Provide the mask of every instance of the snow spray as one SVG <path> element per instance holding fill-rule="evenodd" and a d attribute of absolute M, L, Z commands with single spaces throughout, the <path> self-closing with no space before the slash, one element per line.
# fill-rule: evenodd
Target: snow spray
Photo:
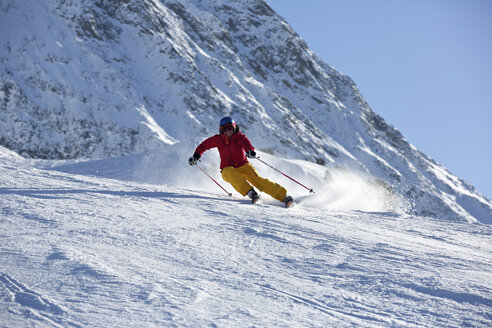
<path fill-rule="evenodd" d="M 341 168 L 330 169 L 323 185 L 317 187 L 318 191 L 316 195 L 308 197 L 302 202 L 307 206 L 318 208 L 342 210 L 357 210 L 369 212 L 390 212 L 400 214 L 409 213 L 411 207 L 405 199 L 385 183 L 370 176 L 359 172 Z"/>

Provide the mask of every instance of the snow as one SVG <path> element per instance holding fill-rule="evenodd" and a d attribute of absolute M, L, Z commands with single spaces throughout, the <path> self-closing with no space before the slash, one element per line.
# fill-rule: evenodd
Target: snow
<path fill-rule="evenodd" d="M 492 202 L 410 144 L 368 106 L 352 80 L 321 61 L 307 47 L 304 41 L 263 1 L 198 0 L 132 1 L 117 6 L 112 2 L 49 0 L 33 1 L 0 1 L 0 132 L 0 161 L 0 327 L 202 327 L 271 326 L 294 327 L 492 327 L 492 225 Z M 232 115 L 253 143 L 261 159 L 304 184 L 304 188 L 259 161 L 250 160 L 261 175 L 284 185 L 298 204 L 289 210 L 265 194 L 257 206 L 240 196 L 220 177 L 218 153 L 210 150 L 202 156 L 200 166 L 234 195 L 230 198 L 202 172 L 186 162 L 198 143 L 216 132 L 219 118 Z"/>
<path fill-rule="evenodd" d="M 277 156 L 326 164 L 332 178 L 338 180 L 337 190 L 326 190 L 330 195 L 340 189 L 344 199 L 328 199 L 332 209 L 354 209 L 352 198 L 345 199 L 349 187 L 355 183 L 354 198 L 368 198 L 368 204 L 357 203 L 359 210 L 377 211 L 387 194 L 371 193 L 374 183 L 399 193 L 417 214 L 455 221 L 492 223 L 492 202 L 466 183 L 408 143 L 400 133 L 372 111 L 352 80 L 318 58 L 288 24 L 263 1 L 198 0 L 130 1 L 117 6 L 114 2 L 49 0 L 7 1 L 0 2 L 0 116 L 0 144 L 25 157 L 51 159 L 98 159 L 129 155 L 134 161 L 143 153 L 178 144 L 189 151 L 200 141 L 216 132 L 218 120 L 224 116 L 233 116 L 258 149 Z M 326 202 L 318 200 L 309 206 L 323 207 Z M 357 189 L 369 180 L 368 188 Z"/>
<path fill-rule="evenodd" d="M 160 152 L 89 161 L 41 161 L 25 160 L 0 147 L 0 322 L 3 327 L 126 327 L 199 326 L 230 327 L 234 326 L 293 327 L 486 327 L 492 325 L 492 226 L 484 224 L 433 219 L 389 210 L 379 211 L 358 209 L 357 199 L 345 200 L 356 204 L 338 209 L 324 193 L 336 193 L 338 179 L 352 179 L 363 188 L 377 188 L 354 172 L 336 172 L 326 177 L 326 168 L 308 162 L 281 160 L 260 152 L 261 158 L 289 172 L 296 169 L 297 177 L 315 188 L 316 194 L 292 187 L 286 179 L 254 162 L 260 173 L 287 186 L 291 194 L 301 201 L 294 208 L 286 209 L 266 195 L 258 206 L 235 194 L 231 199 L 197 169 L 188 165 L 175 146 L 169 146 Z M 217 157 L 208 151 L 200 163 L 211 174 L 217 176 Z M 337 198 L 353 191 L 338 191 Z"/>
<path fill-rule="evenodd" d="M 150 130 L 156 134 L 158 139 L 164 143 L 169 144 L 173 145 L 179 141 L 175 140 L 166 133 L 155 121 L 145 108 L 144 104 L 141 107 L 137 109 L 145 120 L 141 123 L 147 126 Z"/>

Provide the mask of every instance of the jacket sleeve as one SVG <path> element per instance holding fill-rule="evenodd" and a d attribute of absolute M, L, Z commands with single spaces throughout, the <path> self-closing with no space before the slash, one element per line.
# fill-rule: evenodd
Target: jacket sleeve
<path fill-rule="evenodd" d="M 205 140 L 199 145 L 197 147 L 195 151 L 195 154 L 197 154 L 201 156 L 205 151 L 210 149 L 213 148 L 218 147 L 219 137 L 220 136 L 216 135 L 211 137 L 210 137 Z"/>
<path fill-rule="evenodd" d="M 243 134 L 241 142 L 242 148 L 243 148 L 245 152 L 247 152 L 251 150 L 254 151 L 254 148 L 251 143 L 249 139 Z"/>

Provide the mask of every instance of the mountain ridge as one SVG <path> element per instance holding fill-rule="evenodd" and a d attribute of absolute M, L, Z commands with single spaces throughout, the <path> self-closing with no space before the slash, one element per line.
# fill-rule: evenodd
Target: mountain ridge
<path fill-rule="evenodd" d="M 492 222 L 492 202 L 407 142 L 400 132 L 371 110 L 352 80 L 318 58 L 284 20 L 262 0 L 240 1 L 209 0 L 163 1 L 138 0 L 128 1 L 79 1 L 50 0 L 42 3 L 5 1 L 0 5 L 1 29 L 9 32 L 2 38 L 1 51 L 0 95 L 2 110 L 0 117 L 0 144 L 26 157 L 53 159 L 102 158 L 137 153 L 174 145 L 189 148 L 191 153 L 195 144 L 207 136 L 216 132 L 218 118 L 232 114 L 257 148 L 281 156 L 304 159 L 331 167 L 343 166 L 370 174 L 414 201 L 416 214 L 458 220 Z"/>

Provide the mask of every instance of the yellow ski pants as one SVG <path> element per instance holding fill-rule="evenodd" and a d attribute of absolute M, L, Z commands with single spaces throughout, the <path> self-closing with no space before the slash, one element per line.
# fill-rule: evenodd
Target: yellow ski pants
<path fill-rule="evenodd" d="M 282 186 L 265 178 L 260 177 L 255 168 L 254 168 L 249 162 L 237 168 L 230 166 L 223 168 L 222 172 L 222 176 L 224 180 L 232 185 L 236 191 L 238 191 L 241 195 L 246 196 L 248 192 L 252 187 L 250 183 L 259 190 L 272 196 L 273 198 L 283 202 L 287 194 L 287 190 Z"/>

